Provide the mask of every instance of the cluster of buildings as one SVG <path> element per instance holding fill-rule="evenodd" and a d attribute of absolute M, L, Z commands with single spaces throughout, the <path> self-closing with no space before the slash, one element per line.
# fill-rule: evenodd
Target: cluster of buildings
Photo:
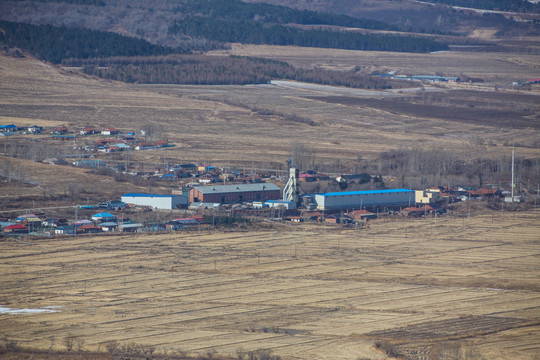
<path fill-rule="evenodd" d="M 376 213 L 398 213 L 404 216 L 421 216 L 432 212 L 442 213 L 440 204 L 485 197 L 500 197 L 504 195 L 497 189 L 484 189 L 436 187 L 423 190 L 391 189 L 360 191 L 343 191 L 299 195 L 300 182 L 331 180 L 328 176 L 311 171 L 301 173 L 293 167 L 289 167 L 289 177 L 284 189 L 276 184 L 281 179 L 270 176 L 266 178 L 256 175 L 246 176 L 236 169 L 219 169 L 209 165 L 180 164 L 154 169 L 126 165 L 116 170 L 140 176 L 158 176 L 162 179 L 174 180 L 182 178 L 191 178 L 190 183 L 169 194 L 129 193 L 122 195 L 120 201 L 111 201 L 101 206 L 85 206 L 81 209 L 104 208 L 111 211 L 123 211 L 127 208 L 138 207 L 163 210 L 190 209 L 199 214 L 206 209 L 218 209 L 223 212 L 231 209 L 240 210 L 248 214 L 265 214 L 280 209 L 280 215 L 292 221 L 312 220 L 339 223 L 345 223 L 361 219 L 368 219 Z M 54 234 L 71 234 L 116 231 L 137 231 L 148 228 L 147 224 L 118 221 L 110 212 L 94 214 L 91 218 L 70 222 L 60 219 L 40 218 L 36 216 L 23 216 L 10 223 L 8 219 L 0 224 L 4 233 L 32 233 L 36 229 L 54 229 Z M 137 140 L 133 133 L 121 134 L 118 129 L 110 128 L 99 130 L 89 128 L 81 129 L 78 135 L 69 135 L 67 127 L 61 126 L 50 130 L 51 136 L 79 136 L 104 135 L 110 138 L 97 138 L 87 150 L 106 152 L 168 146 L 165 141 L 149 144 Z M 351 182 L 362 184 L 372 181 L 383 181 L 366 174 L 340 175 L 334 178 L 342 190 Z M 177 230 L 196 220 L 189 219 L 171 219 L 172 223 L 154 224 L 153 228 Z M 107 167 L 103 160 L 87 159 L 73 162 L 74 166 L 91 167 Z M 0 132 L 4 133 L 20 131 L 15 125 L 1 125 Z M 24 129 L 28 133 L 39 133 L 43 131 L 42 127 L 35 126 Z"/>
<path fill-rule="evenodd" d="M 18 126 L 11 124 L 9 125 L 0 125 L 0 136 L 8 136 L 18 134 L 30 134 L 34 135 L 48 133 L 52 138 L 62 140 L 70 140 L 74 141 L 81 137 L 86 137 L 96 135 L 110 137 L 97 139 L 93 144 L 84 146 L 81 150 L 92 152 L 112 152 L 128 150 L 141 150 L 156 149 L 173 146 L 164 140 L 149 142 L 137 138 L 134 132 L 129 132 L 123 133 L 118 129 L 112 127 L 108 127 L 98 130 L 91 128 L 70 131 L 67 127 L 62 125 L 45 130 L 42 126 Z"/>
<path fill-rule="evenodd" d="M 195 209 L 214 208 L 221 205 L 246 204 L 245 209 L 266 209 L 282 208 L 288 210 L 298 209 L 324 211 L 329 213 L 355 209 L 384 210 L 399 210 L 406 208 L 426 206 L 437 206 L 443 203 L 449 203 L 489 197 L 502 197 L 504 193 L 495 188 L 459 188 L 453 189 L 443 186 L 430 188 L 423 190 L 397 189 L 368 190 L 364 191 L 346 191 L 311 194 L 301 194 L 298 201 L 287 199 L 285 194 L 279 186 L 271 182 L 261 182 L 248 184 L 210 185 L 195 184 L 189 187 L 183 187 L 179 190 L 175 190 L 169 195 L 142 193 L 129 193 L 121 196 L 121 202 L 129 205 L 146 206 L 155 209 L 170 210 L 180 208 L 190 208 Z"/>
<path fill-rule="evenodd" d="M 183 229 L 188 225 L 198 224 L 202 222 L 202 216 L 176 217 L 164 222 L 152 222 L 144 223 L 132 221 L 128 219 L 119 218 L 115 215 L 109 212 L 99 212 L 86 219 L 78 219 L 70 221 L 66 219 L 46 217 L 42 219 L 38 215 L 32 214 L 26 214 L 18 216 L 15 220 L 5 219 L 0 219 L 0 226 L 4 235 L 37 235 L 41 236 L 64 235 L 91 234 L 106 232 L 108 233 L 117 232 L 144 232 L 167 231 L 174 231 Z"/>
<path fill-rule="evenodd" d="M 443 214 L 447 211 L 440 205 L 444 203 L 490 197 L 503 197 L 504 193 L 494 188 L 464 188 L 434 187 L 423 190 L 391 189 L 360 191 L 347 191 L 300 195 L 297 202 L 286 199 L 280 187 L 270 181 L 252 184 L 200 185 L 185 187 L 169 195 L 145 193 L 128 193 L 121 196 L 121 200 L 110 201 L 96 205 L 80 205 L 79 209 L 105 209 L 110 211 L 96 213 L 86 219 L 69 220 L 54 218 L 41 218 L 34 214 L 21 215 L 14 220 L 0 219 L 0 226 L 4 234 L 69 235 L 104 232 L 136 232 L 181 230 L 186 226 L 202 223 L 205 209 L 218 209 L 221 215 L 232 214 L 250 217 L 261 216 L 267 218 L 271 215 L 273 220 L 277 213 L 280 220 L 287 220 L 295 222 L 310 221 L 344 224 L 346 226 L 352 223 L 361 224 L 382 214 L 393 214 L 406 217 L 416 217 L 431 214 Z M 174 217 L 174 211 L 169 213 L 170 220 L 158 223 L 143 223 L 130 221 L 124 216 L 126 209 L 165 210 L 184 209 L 192 215 L 185 217 Z M 111 212 L 122 214 L 120 219 Z"/>

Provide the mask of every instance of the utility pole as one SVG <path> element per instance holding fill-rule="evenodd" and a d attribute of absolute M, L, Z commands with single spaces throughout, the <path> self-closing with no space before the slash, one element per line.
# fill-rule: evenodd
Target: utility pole
<path fill-rule="evenodd" d="M 512 151 L 512 167 L 511 172 L 512 176 L 511 183 L 511 196 L 512 202 L 514 199 L 514 148 Z"/>

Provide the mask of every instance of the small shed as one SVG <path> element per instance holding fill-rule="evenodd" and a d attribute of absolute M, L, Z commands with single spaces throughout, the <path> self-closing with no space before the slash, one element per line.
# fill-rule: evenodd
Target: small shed
<path fill-rule="evenodd" d="M 402 216 L 411 217 L 420 217 L 433 212 L 434 208 L 429 205 L 425 205 L 421 207 L 408 207 L 401 210 L 400 213 Z"/>
<path fill-rule="evenodd" d="M 92 220 L 95 222 L 99 223 L 104 222 L 108 222 L 116 220 L 116 217 L 112 214 L 108 212 L 104 212 L 106 213 L 99 213 L 92 216 Z"/>
<path fill-rule="evenodd" d="M 21 222 L 27 219 L 28 218 L 38 218 L 38 216 L 34 214 L 25 214 L 18 216 L 16 219 L 17 222 Z"/>
<path fill-rule="evenodd" d="M 377 218 L 377 214 L 371 212 L 363 209 L 359 209 L 361 210 L 356 210 L 348 212 L 347 215 L 353 219 L 360 220 L 364 220 L 373 219 Z"/>
<path fill-rule="evenodd" d="M 42 224 L 42 222 L 40 218 L 36 217 L 26 217 L 25 219 L 20 222 L 20 223 L 33 228 L 36 227 L 40 227 Z"/>
<path fill-rule="evenodd" d="M 125 223 L 123 224 L 119 224 L 118 227 L 118 231 L 125 232 L 137 232 L 137 230 L 143 228 L 144 226 L 143 224 L 137 223 Z"/>
<path fill-rule="evenodd" d="M 290 217 L 286 217 L 282 220 L 293 222 L 303 222 L 304 220 L 299 216 L 288 216 Z"/>
<path fill-rule="evenodd" d="M 299 179 L 300 181 L 309 182 L 313 182 L 317 180 L 316 176 L 313 175 L 308 173 L 304 173 L 299 175 Z"/>
<path fill-rule="evenodd" d="M 115 135 L 119 133 L 119 130 L 115 128 L 111 127 L 101 130 L 101 134 L 103 135 L 107 135 L 107 136 L 111 135 Z"/>
<path fill-rule="evenodd" d="M 68 224 L 66 219 L 52 218 L 48 217 L 42 221 L 42 226 L 47 227 L 56 227 Z"/>
<path fill-rule="evenodd" d="M 172 220 L 173 221 L 170 221 L 165 224 L 165 228 L 168 230 L 175 231 L 184 229 L 184 224 L 180 222 Z"/>
<path fill-rule="evenodd" d="M 291 209 L 295 209 L 297 208 L 296 203 L 292 201 L 276 200 L 269 200 L 265 202 L 265 205 L 271 208 L 280 208 Z"/>
<path fill-rule="evenodd" d="M 32 134 L 38 134 L 42 132 L 43 131 L 43 127 L 35 125 L 27 128 L 27 131 Z"/>
<path fill-rule="evenodd" d="M 8 125 L 0 125 L 0 132 L 13 132 L 17 131 L 18 127 L 16 125 L 12 124 Z"/>
<path fill-rule="evenodd" d="M 27 227 L 21 224 L 14 224 L 5 227 L 4 230 L 5 233 L 28 233 L 29 231 Z"/>
<path fill-rule="evenodd" d="M 100 227 L 97 227 L 93 225 L 83 225 L 76 228 L 77 233 L 96 233 L 102 231 Z"/>
<path fill-rule="evenodd" d="M 73 223 L 72 225 L 76 227 L 78 226 L 87 225 L 92 225 L 93 223 L 92 221 L 85 219 L 81 219 L 83 220 L 79 220 Z"/>
<path fill-rule="evenodd" d="M 62 135 L 67 133 L 68 129 L 64 126 L 59 126 L 55 128 L 54 127 L 51 131 L 51 134 L 56 135 Z"/>
<path fill-rule="evenodd" d="M 77 161 L 73 162 L 73 165 L 77 167 L 97 168 L 104 167 L 106 166 L 106 163 L 102 160 L 80 160 L 82 161 Z"/>
<path fill-rule="evenodd" d="M 72 235 L 76 234 L 76 230 L 75 226 L 63 226 L 55 229 L 55 234 L 66 235 Z"/>
<path fill-rule="evenodd" d="M 324 220 L 327 223 L 339 223 L 339 218 L 337 216 L 333 215 L 328 215 L 330 216 L 326 216 Z"/>
<path fill-rule="evenodd" d="M 119 225 L 115 222 L 103 222 L 98 225 L 101 227 L 102 231 L 107 232 L 116 231 L 118 226 Z"/>

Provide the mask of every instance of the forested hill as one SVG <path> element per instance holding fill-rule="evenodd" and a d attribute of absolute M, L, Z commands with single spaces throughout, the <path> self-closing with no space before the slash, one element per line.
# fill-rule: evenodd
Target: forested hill
<path fill-rule="evenodd" d="M 384 30 L 398 30 L 394 26 L 378 21 L 354 18 L 348 16 L 302 10 L 295 10 L 287 7 L 266 4 L 262 3 L 254 4 L 245 3 L 239 0 L 184 0 L 174 10 L 183 14 L 183 18 L 168 28 L 170 32 L 222 42 L 234 42 L 258 44 L 285 45 L 364 50 L 411 52 L 426 52 L 449 49 L 447 45 L 430 39 L 416 36 L 388 34 L 363 34 L 352 31 L 309 29 L 303 29 L 290 25 L 323 25 L 327 26 Z"/>
<path fill-rule="evenodd" d="M 262 59 L 185 54 L 183 50 L 153 45 L 143 40 L 126 37 L 111 33 L 51 26 L 22 24 L 0 21 L 0 41 L 9 46 L 21 48 L 41 59 L 71 67 L 82 67 L 85 73 L 119 81 L 143 83 L 194 84 L 204 85 L 225 84 L 254 84 L 267 83 L 274 79 L 287 79 L 322 84 L 372 89 L 391 88 L 399 85 L 394 82 L 361 74 L 316 69 L 312 70 L 298 69 L 286 63 L 272 60 Z"/>
<path fill-rule="evenodd" d="M 428 52 L 448 49 L 448 45 L 425 36 L 420 36 L 404 32 L 394 33 L 398 28 L 384 22 L 328 13 L 294 9 L 287 7 L 261 3 L 255 4 L 246 3 L 239 0 L 175 0 L 149 1 L 136 0 L 130 1 L 68 0 L 36 0 L 14 1 L 4 1 L 6 9 L 0 16 L 1 20 L 100 30 L 107 30 L 138 37 L 155 44 L 204 51 L 226 46 L 233 42 L 276 45 L 288 45 L 363 50 L 414 52 Z"/>
<path fill-rule="evenodd" d="M 524 0 L 379 0 L 282 0 L 242 0 L 253 4 L 260 3 L 270 3 L 276 5 L 283 5 L 301 10 L 320 11 L 383 22 L 397 28 L 403 32 L 410 32 L 440 34 L 451 34 L 465 37 L 481 29 L 497 30 L 497 37 L 506 38 L 537 36 L 540 32 L 540 25 L 536 14 L 540 14 L 540 4 Z M 470 11 L 460 8 L 465 8 L 515 12 L 521 13 L 521 15 L 479 11 Z"/>
<path fill-rule="evenodd" d="M 55 63 L 59 63 L 63 60 L 71 58 L 98 58 L 116 56 L 135 56 L 164 55 L 172 53 L 186 53 L 184 49 L 175 49 L 154 45 L 144 40 L 119 35 L 114 33 L 81 29 L 71 29 L 64 27 L 57 27 L 49 25 L 32 25 L 0 21 L 0 41 L 6 45 L 23 49 L 44 60 Z"/>
<path fill-rule="evenodd" d="M 428 52 L 444 50 L 448 50 L 448 45 L 426 38 L 391 34 L 364 34 L 356 32 L 348 32 L 324 30 L 305 30 L 277 24 L 266 24 L 251 20 L 222 20 L 199 16 L 191 16 L 175 23 L 170 29 L 170 32 L 184 34 L 195 37 L 200 36 L 208 39 L 223 42 L 234 42 L 256 44 L 283 45 L 360 50 L 408 52 Z"/>
<path fill-rule="evenodd" d="M 321 69 L 299 69 L 286 64 L 263 59 L 213 57 L 201 55 L 185 55 L 219 47 L 224 48 L 234 42 L 258 44 L 285 45 L 364 50 L 411 52 L 428 52 L 448 49 L 448 45 L 423 36 L 391 31 L 394 27 L 382 22 L 320 12 L 297 10 L 282 6 L 245 3 L 239 0 L 165 0 L 155 1 L 133 0 L 14 0 L 2 2 L 6 11 L 0 13 L 0 42 L 10 47 L 20 48 L 43 60 L 68 66 L 83 66 L 85 73 L 115 80 L 145 83 L 205 84 L 242 84 L 265 83 L 274 79 L 286 79 L 332 85 L 365 88 L 386 88 L 403 86 L 395 82 L 353 72 L 334 72 Z M 17 21 L 6 21 L 6 17 Z"/>
<path fill-rule="evenodd" d="M 263 24 L 292 24 L 315 25 L 331 25 L 360 28 L 386 30 L 398 30 L 398 28 L 383 22 L 369 19 L 361 19 L 348 16 L 328 13 L 303 10 L 298 10 L 283 6 L 272 5 L 264 3 L 252 4 L 246 3 L 239 0 L 185 0 L 179 2 L 173 10 L 188 15 L 196 15 L 216 19 L 232 21 L 244 21 L 253 20 Z"/>

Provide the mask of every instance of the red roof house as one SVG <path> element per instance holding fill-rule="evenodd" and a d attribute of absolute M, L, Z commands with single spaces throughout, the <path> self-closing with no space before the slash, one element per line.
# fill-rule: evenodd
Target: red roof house
<path fill-rule="evenodd" d="M 21 224 L 13 224 L 15 225 L 11 225 L 4 228 L 4 232 L 9 233 L 28 233 L 28 228 L 25 226 Z"/>

